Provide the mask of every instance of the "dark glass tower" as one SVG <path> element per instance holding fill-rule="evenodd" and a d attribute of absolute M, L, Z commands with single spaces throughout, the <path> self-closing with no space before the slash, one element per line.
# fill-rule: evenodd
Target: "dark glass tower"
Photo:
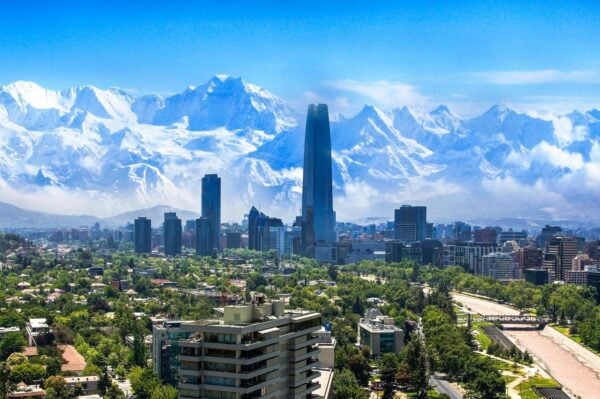
<path fill-rule="evenodd" d="M 213 245 L 214 236 L 212 230 L 212 219 L 202 217 L 196 220 L 196 254 L 199 256 L 208 256 L 212 255 L 215 248 Z"/>
<path fill-rule="evenodd" d="M 211 252 L 215 249 L 220 250 L 221 205 L 221 178 L 214 174 L 207 174 L 202 179 L 202 205 L 201 214 L 202 218 L 210 219 L 210 234 L 209 241 L 207 244 Z"/>
<path fill-rule="evenodd" d="M 151 253 L 151 241 L 152 237 L 151 226 L 151 220 L 144 217 L 140 217 L 135 220 L 134 227 L 134 231 L 135 253 Z"/>
<path fill-rule="evenodd" d="M 411 243 L 425 240 L 427 227 L 426 208 L 425 206 L 416 206 L 404 205 L 395 210 L 394 238 L 403 242 L 404 243 Z"/>
<path fill-rule="evenodd" d="M 335 241 L 334 229 L 335 221 L 335 214 L 333 209 L 332 184 L 331 138 L 327 104 L 311 105 L 308 108 L 305 137 L 302 204 L 302 220 L 304 229 L 312 229 L 312 239 L 309 231 L 303 232 L 305 249 L 311 252 L 309 247 L 318 242 L 331 243 Z"/>
<path fill-rule="evenodd" d="M 164 214 L 164 254 L 169 256 L 173 256 L 177 255 L 181 253 L 182 243 L 182 226 L 181 219 L 178 218 L 174 212 L 169 212 Z"/>

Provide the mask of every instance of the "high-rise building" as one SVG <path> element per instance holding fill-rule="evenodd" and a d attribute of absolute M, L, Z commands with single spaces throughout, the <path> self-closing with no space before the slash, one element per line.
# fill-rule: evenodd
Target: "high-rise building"
<path fill-rule="evenodd" d="M 259 211 L 253 206 L 250 211 L 248 217 L 248 249 L 259 251 L 267 251 L 271 249 L 278 249 L 271 245 L 272 243 L 270 232 L 270 228 L 283 228 L 283 224 L 281 220 L 282 219 L 270 217 Z"/>
<path fill-rule="evenodd" d="M 427 234 L 426 210 L 426 206 L 418 206 L 404 205 L 395 210 L 394 238 L 404 243 L 410 243 L 425 240 Z"/>
<path fill-rule="evenodd" d="M 474 242 L 489 243 L 495 243 L 497 240 L 497 233 L 495 228 L 489 226 L 482 229 L 476 230 L 473 231 L 473 238 Z"/>
<path fill-rule="evenodd" d="M 482 256 L 482 264 L 480 274 L 484 276 L 500 280 L 510 280 L 515 278 L 515 273 L 517 269 L 517 265 L 512 254 L 504 252 L 493 252 Z"/>
<path fill-rule="evenodd" d="M 164 214 L 164 254 L 168 256 L 173 256 L 177 255 L 181 253 L 182 241 L 182 224 L 181 219 L 178 218 L 174 212 L 168 212 Z"/>
<path fill-rule="evenodd" d="M 264 302 L 259 300 L 251 304 L 223 307 L 221 319 L 207 320 L 181 325 L 182 331 L 190 331 L 190 338 L 179 341 L 180 350 L 179 361 L 179 399 L 210 398 L 238 399 L 243 398 L 294 398 L 303 399 L 315 397 L 314 392 L 320 387 L 318 366 L 319 338 L 312 335 L 321 328 L 321 317 L 319 313 L 304 311 L 285 311 L 283 301 Z"/>
<path fill-rule="evenodd" d="M 213 239 L 214 241 L 214 235 L 212 230 L 214 226 L 210 218 L 200 217 L 202 218 L 196 219 L 196 226 L 195 230 L 196 238 L 196 254 L 199 256 L 208 256 L 212 255 L 215 249 Z"/>
<path fill-rule="evenodd" d="M 554 226 L 546 225 L 546 226 L 542 228 L 540 235 L 538 237 L 538 246 L 541 248 L 545 248 L 548 240 L 556 235 L 561 234 L 562 230 L 560 226 Z"/>
<path fill-rule="evenodd" d="M 221 222 L 221 178 L 214 174 L 207 174 L 202 179 L 202 208 L 201 217 L 209 219 L 211 225 L 210 232 L 210 241 L 208 246 L 212 249 L 220 250 Z"/>
<path fill-rule="evenodd" d="M 227 232 L 226 235 L 226 248 L 241 248 L 241 233 L 239 232 Z"/>
<path fill-rule="evenodd" d="M 578 240 L 576 237 L 566 236 L 555 236 L 546 240 L 546 246 L 544 262 L 543 263 L 544 267 L 550 269 L 551 266 L 554 266 L 554 270 L 549 270 L 549 275 L 552 281 L 559 280 L 564 280 L 564 271 L 571 270 L 572 266 L 573 260 L 578 253 Z M 549 260 L 553 259 L 553 263 L 546 262 L 547 258 Z M 551 258 L 553 254 L 555 258 Z"/>
<path fill-rule="evenodd" d="M 189 338 L 191 332 L 187 331 L 182 331 L 181 325 L 190 321 L 181 321 L 169 320 L 161 323 L 153 325 L 152 336 L 152 362 L 155 373 L 161 380 L 168 384 L 176 386 L 178 379 L 178 372 L 180 367 L 179 356 L 179 340 Z"/>
<path fill-rule="evenodd" d="M 330 243 L 335 242 L 334 228 L 335 224 L 335 213 L 333 209 L 332 176 L 331 138 L 327 105 L 323 104 L 313 105 L 308 105 L 305 136 L 303 180 L 302 205 L 302 221 L 305 251 L 308 256 L 314 256 L 314 246 L 317 242 Z"/>
<path fill-rule="evenodd" d="M 152 234 L 151 227 L 151 220 L 144 217 L 140 217 L 135 219 L 134 226 L 134 245 L 136 253 L 150 253 L 151 251 Z"/>

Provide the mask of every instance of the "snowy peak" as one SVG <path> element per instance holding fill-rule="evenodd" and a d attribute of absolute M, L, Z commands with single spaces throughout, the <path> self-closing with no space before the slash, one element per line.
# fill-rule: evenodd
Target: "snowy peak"
<path fill-rule="evenodd" d="M 293 111 L 286 107 L 280 99 L 258 86 L 244 82 L 241 78 L 236 78 L 225 75 L 216 75 L 205 84 L 197 87 L 191 86 L 183 92 L 163 99 L 157 96 L 146 96 L 136 100 L 132 107 L 140 122 L 158 125 L 170 125 L 184 119 L 188 120 L 188 127 L 192 130 L 210 130 L 219 127 L 225 127 L 230 130 L 245 129 L 259 130 L 271 134 L 276 134 L 287 128 L 296 125 L 296 119 Z"/>

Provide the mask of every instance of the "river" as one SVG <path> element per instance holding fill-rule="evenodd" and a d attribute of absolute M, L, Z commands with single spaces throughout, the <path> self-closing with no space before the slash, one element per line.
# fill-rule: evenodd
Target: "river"
<path fill-rule="evenodd" d="M 514 341 L 521 350 L 526 350 L 533 355 L 539 365 L 561 384 L 565 390 L 584 399 L 600 399 L 600 357 L 596 355 L 549 326 L 542 330 L 504 330 L 505 334 Z M 484 299 L 457 293 L 453 293 L 453 297 L 474 312 L 481 314 L 510 315 L 519 314 L 519 312 L 511 307 Z"/>

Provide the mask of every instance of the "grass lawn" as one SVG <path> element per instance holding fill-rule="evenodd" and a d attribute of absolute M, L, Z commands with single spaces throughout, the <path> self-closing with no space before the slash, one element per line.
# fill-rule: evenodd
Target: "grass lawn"
<path fill-rule="evenodd" d="M 592 352 L 600 356 L 600 352 L 597 351 L 591 348 L 583 343 L 580 336 L 576 334 L 571 334 L 568 327 L 559 326 L 559 325 L 550 324 L 550 326 L 556 330 L 569 338 Z"/>
<path fill-rule="evenodd" d="M 492 341 L 485 333 L 482 327 L 485 326 L 493 325 L 492 323 L 486 322 L 476 322 L 472 324 L 472 329 L 478 332 L 475 335 L 475 337 L 481 346 L 482 349 L 486 351 L 492 342 Z"/>
<path fill-rule="evenodd" d="M 430 389 L 427 393 L 427 398 L 434 399 L 436 399 L 440 397 L 440 394 L 436 391 L 434 389 Z M 408 398 L 416 398 L 416 392 L 409 392 L 407 393 L 406 393 Z"/>
<path fill-rule="evenodd" d="M 539 396 L 533 391 L 533 387 L 541 387 L 558 388 L 561 386 L 555 380 L 551 379 L 547 379 L 537 376 L 536 376 L 523 382 L 516 387 L 516 391 L 519 392 L 522 399 L 539 399 Z"/>

